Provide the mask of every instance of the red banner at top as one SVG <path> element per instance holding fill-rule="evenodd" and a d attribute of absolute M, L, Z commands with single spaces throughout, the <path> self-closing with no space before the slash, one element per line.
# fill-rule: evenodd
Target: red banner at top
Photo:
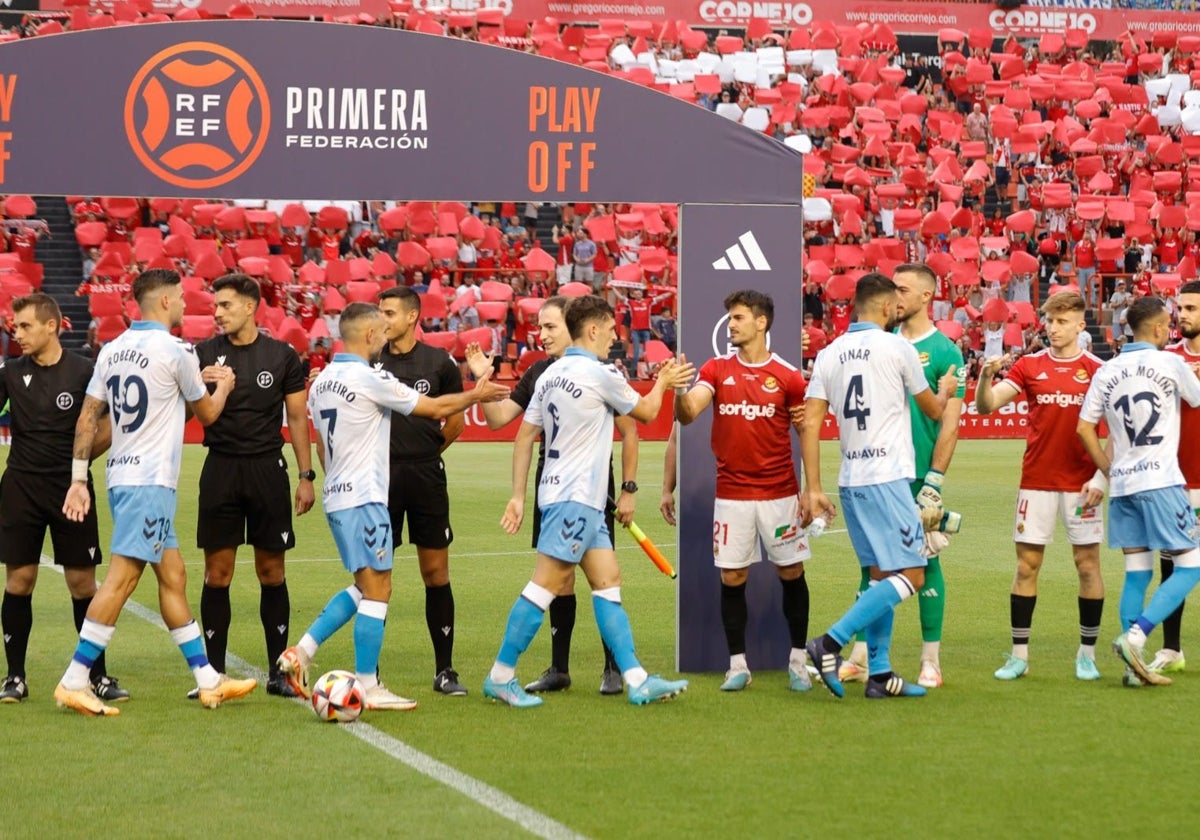
<path fill-rule="evenodd" d="M 853 26 L 861 23 L 886 24 L 899 34 L 936 34 L 940 29 L 989 30 L 996 36 L 1035 36 L 1081 28 L 1096 40 L 1116 40 L 1130 30 L 1148 37 L 1159 30 L 1181 34 L 1200 33 L 1200 15 L 1189 12 L 1106 8 L 1081 8 L 1047 5 L 1027 6 L 1006 10 L 987 3 L 900 2 L 896 0 L 807 0 L 801 3 L 784 0 L 553 0 L 414 0 L 414 7 L 437 16 L 471 14 L 483 9 L 499 9 L 506 17 L 532 21 L 550 17 L 565 23 L 594 23 L 603 20 L 682 22 L 694 27 L 742 27 L 754 19 L 766 19 L 777 29 L 811 26 L 816 21 Z M 255 13 L 263 17 L 343 17 L 366 13 L 378 19 L 392 14 L 388 0 L 246 0 Z M 173 14 L 192 7 L 223 16 L 237 0 L 153 0 L 154 12 Z M 41 0 L 43 10 L 62 10 L 65 0 Z M 93 2 L 95 7 L 109 7 L 111 3 Z"/>

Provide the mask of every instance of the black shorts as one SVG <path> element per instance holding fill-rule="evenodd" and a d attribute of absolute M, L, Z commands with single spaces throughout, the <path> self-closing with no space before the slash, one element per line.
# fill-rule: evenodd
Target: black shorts
<path fill-rule="evenodd" d="M 540 506 L 536 502 L 536 494 L 533 508 L 533 525 L 532 548 L 537 549 L 541 528 L 542 515 Z M 611 505 L 606 505 L 605 514 L 605 522 L 615 549 L 616 544 L 615 535 L 615 508 Z M 610 467 L 608 483 L 608 498 L 616 500 L 614 473 Z M 537 470 L 535 485 L 540 484 L 541 471 Z"/>
<path fill-rule="evenodd" d="M 281 552 L 294 548 L 295 540 L 292 524 L 292 500 L 286 460 L 279 454 L 255 457 L 221 455 L 210 450 L 206 458 L 199 481 L 199 499 L 197 529 L 197 544 L 200 549 L 215 550 L 249 544 L 264 551 Z"/>
<path fill-rule="evenodd" d="M 401 545 L 403 524 L 407 518 L 409 544 L 422 548 L 439 549 L 448 547 L 454 541 L 449 516 L 449 502 L 444 464 L 440 458 L 420 461 L 394 461 L 391 465 L 388 505 L 392 526 L 394 545 Z"/>
<path fill-rule="evenodd" d="M 69 475 L 54 477 L 8 470 L 0 478 L 0 563 L 13 566 L 25 566 L 39 563 L 47 527 L 50 531 L 55 564 L 67 567 L 93 567 L 101 563 L 102 555 L 99 542 L 95 491 L 89 478 L 88 486 L 91 504 L 87 515 L 82 523 L 71 522 L 62 511 L 63 502 L 71 483 Z"/>

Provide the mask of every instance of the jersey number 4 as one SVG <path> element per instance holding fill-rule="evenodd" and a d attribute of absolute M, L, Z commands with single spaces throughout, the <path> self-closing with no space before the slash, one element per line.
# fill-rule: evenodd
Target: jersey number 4
<path fill-rule="evenodd" d="M 121 377 L 114 375 L 105 382 L 110 394 L 113 425 L 119 427 L 122 432 L 129 433 L 137 431 L 145 421 L 148 409 L 148 392 L 144 381 L 140 376 L 134 375 L 128 376 L 122 381 Z"/>
<path fill-rule="evenodd" d="M 862 374 L 856 374 L 851 377 L 848 383 L 842 414 L 844 419 L 855 419 L 858 431 L 865 431 L 867 427 L 867 419 L 871 413 L 865 399 L 865 392 Z"/>

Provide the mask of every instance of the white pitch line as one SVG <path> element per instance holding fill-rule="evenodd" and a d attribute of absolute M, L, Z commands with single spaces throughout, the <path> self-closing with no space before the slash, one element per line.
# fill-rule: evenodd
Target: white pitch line
<path fill-rule="evenodd" d="M 449 765 L 362 721 L 338 726 L 341 730 L 355 737 L 423 775 L 444 785 L 534 835 L 549 840 L 584 840 L 585 836 L 520 802 L 504 792 L 458 770 Z M 165 632 L 167 629 L 159 614 L 133 600 L 128 600 L 124 609 Z M 227 664 L 264 684 L 267 676 L 263 671 L 235 654 L 227 653 Z M 61 567 L 53 565 L 53 559 L 42 554 L 42 563 L 61 573 Z M 301 698 L 294 702 L 307 705 Z"/>

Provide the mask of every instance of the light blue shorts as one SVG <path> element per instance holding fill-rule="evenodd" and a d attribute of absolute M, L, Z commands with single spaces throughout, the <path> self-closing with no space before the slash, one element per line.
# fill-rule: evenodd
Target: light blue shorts
<path fill-rule="evenodd" d="M 1186 550 L 1198 547 L 1196 515 L 1182 485 L 1140 492 L 1129 496 L 1113 497 L 1109 503 L 1109 548 L 1146 548 L 1152 550 Z"/>
<path fill-rule="evenodd" d="M 174 527 L 176 508 L 176 490 L 162 486 L 120 486 L 109 488 L 108 495 L 113 521 L 113 535 L 110 553 L 149 563 L 160 563 L 164 549 L 178 549 L 179 545 Z"/>
<path fill-rule="evenodd" d="M 579 563 L 586 552 L 591 549 L 612 549 L 613 545 L 603 512 L 574 501 L 554 503 L 541 509 L 541 520 L 537 551 L 542 554 L 569 563 Z"/>
<path fill-rule="evenodd" d="M 879 485 L 840 488 L 842 510 L 851 542 L 862 567 L 877 567 L 886 573 L 903 569 L 925 567 L 927 563 L 920 553 L 924 543 L 924 534 L 909 483 L 903 479 Z"/>
<path fill-rule="evenodd" d="M 379 571 L 390 571 L 393 566 L 393 540 L 390 517 L 387 507 L 380 503 L 369 503 L 363 505 L 326 514 L 339 555 L 345 568 L 353 574 L 367 567 Z"/>

